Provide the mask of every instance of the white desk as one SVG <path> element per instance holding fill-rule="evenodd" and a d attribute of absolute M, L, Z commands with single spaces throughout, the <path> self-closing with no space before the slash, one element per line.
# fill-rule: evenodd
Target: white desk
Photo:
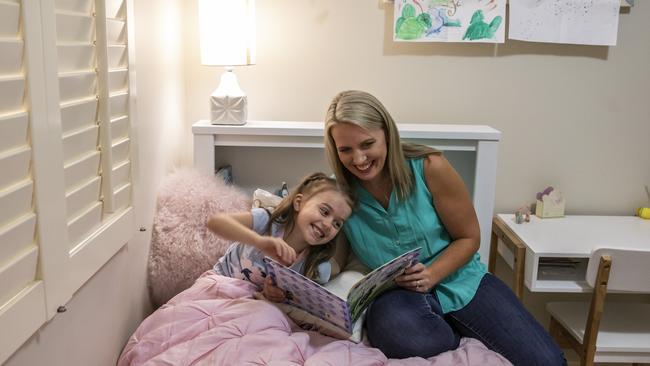
<path fill-rule="evenodd" d="M 530 223 L 516 224 L 513 214 L 499 214 L 494 218 L 489 267 L 493 273 L 497 251 L 515 271 L 515 292 L 521 298 L 524 283 L 531 292 L 591 292 L 592 290 L 585 281 L 586 266 L 592 249 L 600 246 L 642 248 L 650 248 L 650 221 L 633 216 L 579 216 L 571 215 L 561 218 L 553 218 L 541 219 L 532 215 Z M 570 267 L 555 267 L 547 262 L 568 257 L 575 261 L 577 265 Z"/>
<path fill-rule="evenodd" d="M 421 123 L 417 124 L 397 124 L 402 140 L 428 145 L 444 151 L 456 151 L 471 152 L 476 156 L 469 188 L 481 227 L 481 248 L 479 252 L 485 262 L 488 257 L 490 231 L 493 214 L 498 146 L 501 132 L 488 126 L 478 125 L 453 125 Z M 206 119 L 193 123 L 192 130 L 194 137 L 194 166 L 206 172 L 215 172 L 215 146 L 230 146 L 236 148 L 246 147 L 323 148 L 323 122 L 252 121 L 242 126 L 212 125 Z"/>

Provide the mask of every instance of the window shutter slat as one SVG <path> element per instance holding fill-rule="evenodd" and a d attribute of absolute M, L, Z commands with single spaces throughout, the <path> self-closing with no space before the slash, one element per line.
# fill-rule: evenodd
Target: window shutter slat
<path fill-rule="evenodd" d="M 31 178 L 29 174 L 29 168 L 31 157 L 31 149 L 27 146 L 23 146 L 23 147 L 11 150 L 5 153 L 0 153 L 0 172 L 3 172 L 0 176 L 0 187 L 8 186 Z"/>
<path fill-rule="evenodd" d="M 117 164 L 127 161 L 129 158 L 129 138 L 125 138 L 113 144 L 112 149 L 114 163 Z"/>
<path fill-rule="evenodd" d="M 107 33 L 107 44 L 110 45 L 121 44 L 125 44 L 126 40 L 126 24 L 123 20 L 111 19 L 106 19 Z"/>
<path fill-rule="evenodd" d="M 61 105 L 61 115 L 62 131 L 64 135 L 86 126 L 96 125 L 97 101 L 96 97 L 92 97 L 87 99 L 83 99 Z"/>
<path fill-rule="evenodd" d="M 61 10 L 66 11 L 86 13 L 90 13 L 91 12 L 93 0 L 55 0 L 55 8 Z"/>
<path fill-rule="evenodd" d="M 83 240 L 100 225 L 102 218 L 102 206 L 101 202 L 96 202 L 77 216 L 68 221 L 68 229 L 69 245 L 71 250 Z"/>
<path fill-rule="evenodd" d="M 129 93 L 117 93 L 110 96 L 110 103 L 111 119 L 115 119 L 123 117 L 128 115 L 128 101 Z"/>
<path fill-rule="evenodd" d="M 108 59 L 108 66 L 113 69 L 118 68 L 123 68 L 128 66 L 127 47 L 123 45 L 110 45 L 107 47 Z"/>
<path fill-rule="evenodd" d="M 25 145 L 27 140 L 27 132 L 28 122 L 27 113 L 23 112 L 15 113 L 1 116 L 2 112 L 0 109 L 0 151 L 7 150 Z"/>
<path fill-rule="evenodd" d="M 67 44 L 58 46 L 59 64 L 59 71 L 64 73 L 67 72 L 72 72 L 78 70 L 92 70 L 95 64 L 94 49 L 91 43 L 86 44 Z"/>
<path fill-rule="evenodd" d="M 118 210 L 130 206 L 131 196 L 131 184 L 129 183 L 121 186 L 117 186 L 113 193 L 115 200 L 115 206 L 116 210 Z"/>
<path fill-rule="evenodd" d="M 128 137 L 129 119 L 127 116 L 123 116 L 111 120 L 111 126 L 113 142 L 120 140 L 126 137 Z"/>
<path fill-rule="evenodd" d="M 130 175 L 131 167 L 129 161 L 125 161 L 120 164 L 118 164 L 114 167 L 112 172 L 114 185 L 117 187 L 121 187 L 125 185 L 130 183 Z"/>
<path fill-rule="evenodd" d="M 18 33 L 19 25 L 19 21 L 20 7 L 18 3 L 12 3 L 4 1 L 0 3 L 0 37 L 15 37 Z"/>
<path fill-rule="evenodd" d="M 23 76 L 6 76 L 4 77 L 0 76 L 0 110 L 5 114 L 24 111 L 23 107 L 24 85 L 25 81 Z"/>
<path fill-rule="evenodd" d="M 3 244 L 0 247 L 0 258 L 2 258 L 2 262 L 6 262 L 10 258 L 12 258 L 20 252 L 25 250 L 28 246 L 32 246 L 34 243 L 34 236 L 36 220 L 36 215 L 33 213 L 29 213 L 18 218 L 11 223 L 0 227 L 0 240 Z M 0 301 L 0 305 L 5 302 Z"/>
<path fill-rule="evenodd" d="M 64 167 L 65 186 L 67 191 L 74 188 L 87 181 L 92 179 L 98 175 L 100 158 L 100 154 L 99 151 L 95 151 L 81 157 L 77 160 L 68 162 Z"/>
<path fill-rule="evenodd" d="M 3 55 L 0 58 L 0 75 L 21 74 L 22 61 L 23 43 L 20 39 L 0 39 L 0 55 Z"/>
<path fill-rule="evenodd" d="M 93 33 L 93 19 L 89 14 L 77 13 L 63 13 L 59 12 L 56 16 L 57 30 L 57 44 L 70 42 L 75 43 L 79 42 L 84 43 L 92 43 Z"/>
<path fill-rule="evenodd" d="M 0 191 L 0 207 L 4 208 L 0 212 L 0 225 L 4 225 L 13 221 L 17 218 L 31 212 L 33 186 L 33 182 L 29 179 L 8 187 Z"/>
<path fill-rule="evenodd" d="M 60 101 L 63 103 L 74 101 L 81 99 L 85 99 L 91 96 L 95 95 L 96 83 L 96 74 L 92 71 L 84 71 L 80 72 L 61 73 L 59 76 L 59 83 Z"/>
<path fill-rule="evenodd" d="M 113 94 L 118 93 L 124 93 L 128 88 L 128 69 L 116 69 L 112 70 L 109 70 L 109 93 Z"/>
<path fill-rule="evenodd" d="M 4 304 L 14 297 L 34 280 L 36 275 L 36 268 L 38 256 L 38 246 L 32 245 L 17 254 L 7 262 L 0 264 L 0 304 Z"/>
<path fill-rule="evenodd" d="M 105 15 L 107 19 L 117 19 L 124 20 L 126 16 L 125 2 L 121 0 L 105 0 L 106 15 Z"/>
<path fill-rule="evenodd" d="M 63 136 L 63 153 L 64 163 L 67 163 L 73 160 L 75 160 L 92 152 L 97 150 L 97 143 L 98 127 L 95 125 L 91 125 L 75 131 Z"/>
<path fill-rule="evenodd" d="M 68 218 L 70 220 L 78 216 L 96 203 L 100 193 L 100 188 L 101 180 L 98 176 L 66 192 L 66 203 Z"/>

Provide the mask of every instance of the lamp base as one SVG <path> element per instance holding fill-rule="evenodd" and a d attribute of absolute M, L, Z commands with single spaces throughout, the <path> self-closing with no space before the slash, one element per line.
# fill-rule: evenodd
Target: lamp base
<path fill-rule="evenodd" d="M 247 119 L 247 98 L 245 95 L 241 96 L 219 95 L 212 95 L 210 98 L 211 120 L 211 124 L 242 125 L 246 123 Z"/>

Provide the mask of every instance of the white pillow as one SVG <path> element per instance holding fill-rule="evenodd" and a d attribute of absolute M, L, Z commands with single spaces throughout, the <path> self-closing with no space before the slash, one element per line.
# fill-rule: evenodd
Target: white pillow
<path fill-rule="evenodd" d="M 263 208 L 267 209 L 271 211 L 281 202 L 282 198 L 267 191 L 258 188 L 254 191 L 253 195 L 252 208 Z"/>

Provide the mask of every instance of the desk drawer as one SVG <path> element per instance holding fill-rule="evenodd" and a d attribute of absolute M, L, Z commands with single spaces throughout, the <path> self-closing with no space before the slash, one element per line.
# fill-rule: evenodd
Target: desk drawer
<path fill-rule="evenodd" d="M 590 292 L 591 290 L 585 279 L 586 270 L 589 258 L 583 257 L 557 257 L 537 256 L 530 250 L 526 250 L 525 277 L 525 283 L 531 292 Z"/>

